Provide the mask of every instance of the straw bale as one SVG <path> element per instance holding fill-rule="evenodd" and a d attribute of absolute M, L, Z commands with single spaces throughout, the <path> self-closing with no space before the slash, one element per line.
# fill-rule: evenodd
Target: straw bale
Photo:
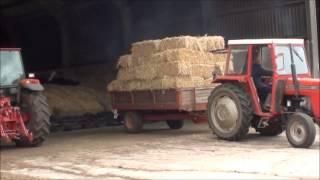
<path fill-rule="evenodd" d="M 162 78 L 158 78 L 153 80 L 143 81 L 138 82 L 139 86 L 139 90 L 154 89 L 167 89 L 176 88 L 195 87 L 200 87 L 203 85 L 203 81 L 204 79 L 200 77 L 184 76 L 178 76 L 174 77 L 170 76 L 165 76 Z"/>
<path fill-rule="evenodd" d="M 99 102 L 99 98 L 96 94 L 94 89 L 81 86 L 72 86 L 50 85 L 46 85 L 44 92 L 48 100 L 48 103 L 51 108 L 53 112 L 54 116 L 58 117 L 82 115 L 87 112 L 96 113 L 104 111 L 103 105 Z"/>
<path fill-rule="evenodd" d="M 131 50 L 133 58 L 134 57 L 142 57 L 149 56 L 159 51 L 159 48 L 160 40 L 146 40 L 148 41 L 144 41 L 133 43 L 132 46 Z"/>
<path fill-rule="evenodd" d="M 121 91 L 120 80 L 117 79 L 112 81 L 107 85 L 107 90 L 110 91 Z"/>
<path fill-rule="evenodd" d="M 218 49 L 223 49 L 224 47 L 224 41 L 223 37 L 219 36 L 209 36 L 199 37 L 185 36 L 181 36 L 179 37 L 174 37 L 162 39 L 159 46 L 159 51 L 164 51 L 170 49 L 177 49 L 184 48 L 191 49 L 199 51 L 208 52 Z"/>
<path fill-rule="evenodd" d="M 121 55 L 119 59 L 116 67 L 118 68 L 116 69 L 123 68 L 127 68 L 132 66 L 132 56 L 130 55 L 123 55 L 122 57 Z"/>
<path fill-rule="evenodd" d="M 204 51 L 208 52 L 213 51 L 219 49 L 224 49 L 225 44 L 224 43 L 224 38 L 221 36 L 205 36 L 201 37 L 198 37 L 198 41 L 199 41 L 201 48 L 202 46 L 202 51 Z"/>
<path fill-rule="evenodd" d="M 153 59 L 140 65 L 132 66 L 128 68 L 120 68 L 116 79 L 128 81 L 131 80 L 148 80 L 158 78 L 165 76 L 184 76 L 186 75 L 199 76 L 207 78 L 212 76 L 212 72 L 215 66 L 219 66 L 222 72 L 222 64 L 224 67 L 224 62 L 219 60 L 222 56 L 221 54 L 216 55 L 211 53 L 207 53 L 189 50 L 187 49 L 182 49 L 180 50 L 169 50 L 161 53 L 157 53 L 157 58 L 153 58 Z M 215 62 L 217 58 L 218 62 Z"/>
<path fill-rule="evenodd" d="M 112 82 L 108 85 L 108 91 L 127 91 L 140 90 L 161 89 L 181 88 L 192 87 L 201 87 L 207 85 L 211 85 L 206 83 L 202 77 L 192 76 L 177 76 L 175 77 L 167 76 L 164 77 L 151 80 L 138 80 L 126 81 L 116 80 Z"/>
<path fill-rule="evenodd" d="M 215 67 L 214 66 L 215 71 L 220 72 L 220 74 L 224 74 L 225 70 L 226 64 L 225 62 L 216 62 Z"/>
<path fill-rule="evenodd" d="M 158 73 L 158 65 L 156 64 L 148 63 L 143 64 L 145 65 L 136 66 L 132 68 L 134 72 L 134 77 L 135 79 L 144 80 L 152 79 L 156 78 L 156 77 Z"/>
<path fill-rule="evenodd" d="M 117 79 L 122 80 L 131 80 L 135 79 L 135 75 L 134 68 L 120 68 L 117 75 Z"/>
<path fill-rule="evenodd" d="M 182 36 L 178 37 L 173 37 L 162 39 L 160 43 L 159 48 L 160 51 L 164 51 L 170 49 L 174 49 L 185 48 L 190 49 L 197 50 L 201 51 L 202 49 L 202 48 L 197 38 L 196 37 L 186 36 Z"/>
<path fill-rule="evenodd" d="M 212 73 L 214 69 L 215 65 L 209 65 L 202 64 L 198 65 L 194 65 L 192 66 L 192 70 L 191 75 L 194 76 L 198 76 L 202 77 L 206 79 L 212 77 Z"/>
<path fill-rule="evenodd" d="M 158 53 L 156 53 L 148 57 L 135 57 L 133 61 L 133 66 L 141 65 L 149 63 L 154 63 L 152 64 L 167 62 L 178 61 L 182 61 L 195 64 L 203 64 L 214 65 L 216 61 L 217 62 L 223 61 L 223 63 L 226 59 L 226 55 L 224 54 L 215 54 L 207 52 L 203 52 L 190 49 L 183 48 L 181 49 L 171 49 Z"/>

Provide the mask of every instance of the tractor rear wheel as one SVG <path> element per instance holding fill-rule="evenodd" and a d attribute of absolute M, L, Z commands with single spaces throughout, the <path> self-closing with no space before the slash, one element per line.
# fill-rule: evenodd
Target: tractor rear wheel
<path fill-rule="evenodd" d="M 208 121 L 210 126 L 213 131 L 219 138 L 227 140 L 231 140 L 236 141 L 241 139 L 248 133 L 252 118 L 253 118 L 253 110 L 249 94 L 239 85 L 235 84 L 227 83 L 219 86 L 214 89 L 211 94 L 208 101 Z"/>
<path fill-rule="evenodd" d="M 142 131 L 143 125 L 143 119 L 140 113 L 133 111 L 129 111 L 131 112 L 126 112 L 124 115 L 124 125 L 126 132 L 131 133 L 138 133 Z"/>
<path fill-rule="evenodd" d="M 33 135 L 33 141 L 31 142 L 24 138 L 15 141 L 17 146 L 29 147 L 33 147 L 40 146 L 45 140 L 49 134 L 50 130 L 50 118 L 51 114 L 48 103 L 46 98 L 43 94 L 42 92 L 22 92 L 21 97 L 21 108 L 22 114 L 26 114 L 30 117 L 29 121 L 26 122 L 26 127 Z"/>
<path fill-rule="evenodd" d="M 184 120 L 167 120 L 166 122 L 169 128 L 172 129 L 181 129 L 184 125 Z"/>
<path fill-rule="evenodd" d="M 311 146 L 314 142 L 316 135 L 316 131 L 315 126 L 313 120 L 309 115 L 302 113 L 296 113 L 292 115 L 289 118 L 286 130 L 286 135 L 289 142 L 292 146 L 299 148 L 307 148 Z"/>

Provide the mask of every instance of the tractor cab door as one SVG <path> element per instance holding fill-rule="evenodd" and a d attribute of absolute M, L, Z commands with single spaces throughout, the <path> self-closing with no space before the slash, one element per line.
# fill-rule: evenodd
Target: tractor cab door
<path fill-rule="evenodd" d="M 253 57 L 252 55 L 253 61 L 253 67 L 252 74 L 253 78 L 257 78 L 258 75 L 258 80 L 254 80 L 254 82 L 259 99 L 260 104 L 262 112 L 276 114 L 281 111 L 281 106 L 285 90 L 286 85 L 286 81 L 279 78 L 279 77 L 275 70 L 277 69 L 276 60 L 282 57 L 273 56 L 274 51 L 272 45 L 260 45 L 258 46 L 253 46 L 253 51 L 252 49 Z M 253 68 L 259 64 L 258 72 Z M 256 82 L 260 80 L 262 82 Z"/>
<path fill-rule="evenodd" d="M 271 47 L 267 45 L 254 45 L 256 46 L 252 46 L 252 77 L 254 84 L 259 100 L 259 104 L 263 112 L 269 112 L 271 108 L 271 98 L 273 95 L 273 76 L 272 49 Z"/>

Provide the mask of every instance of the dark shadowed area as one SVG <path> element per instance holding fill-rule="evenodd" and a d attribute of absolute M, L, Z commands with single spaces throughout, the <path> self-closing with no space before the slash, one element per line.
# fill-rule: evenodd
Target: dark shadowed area
<path fill-rule="evenodd" d="M 201 0 L 197 1 L 191 0 L 112 0 L 108 1 L 98 0 L 87 1 L 83 0 L 50 0 L 46 1 L 36 0 L 2 0 L 0 4 L 0 19 L 1 23 L 0 32 L 0 47 L 22 47 L 23 56 L 27 70 L 34 71 L 107 62 L 111 62 L 110 69 L 113 65 L 118 56 L 129 52 L 131 43 L 139 40 L 162 38 L 167 36 L 216 34 L 223 35 L 226 39 L 243 38 L 277 38 L 298 37 L 308 39 L 305 0 L 243 0 L 239 1 L 235 0 L 228 1 L 216 0 Z M 319 0 L 317 6 L 319 11 Z"/>

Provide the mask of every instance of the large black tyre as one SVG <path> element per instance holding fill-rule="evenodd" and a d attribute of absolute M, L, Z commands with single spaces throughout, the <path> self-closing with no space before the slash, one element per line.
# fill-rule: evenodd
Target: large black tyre
<path fill-rule="evenodd" d="M 184 120 L 167 120 L 166 122 L 169 128 L 172 129 L 181 129 L 184 125 Z"/>
<path fill-rule="evenodd" d="M 307 148 L 311 146 L 314 142 L 316 135 L 316 130 L 312 117 L 306 114 L 302 113 L 296 113 L 292 115 L 289 118 L 286 130 L 286 135 L 289 142 L 293 147 L 300 148 Z"/>
<path fill-rule="evenodd" d="M 256 131 L 260 133 L 260 135 L 265 136 L 277 136 L 281 134 L 285 129 L 284 127 L 283 129 L 282 123 L 277 119 L 273 120 L 270 120 L 269 125 L 267 127 L 263 128 L 261 128 L 255 127 Z"/>
<path fill-rule="evenodd" d="M 241 139 L 248 133 L 252 118 L 253 118 L 253 109 L 250 96 L 240 84 L 225 83 L 225 84 L 220 85 L 213 90 L 208 100 L 208 121 L 210 126 L 213 131 L 219 138 L 227 140 L 237 141 Z"/>
<path fill-rule="evenodd" d="M 46 139 L 49 134 L 50 130 L 50 120 L 51 112 L 48 105 L 46 97 L 44 96 L 42 92 L 30 92 L 24 91 L 21 95 L 21 109 L 22 113 L 26 113 L 30 116 L 30 120 L 26 123 L 26 127 L 33 135 L 33 141 L 31 142 L 24 138 L 15 141 L 17 146 L 28 147 L 36 147 L 41 145 Z"/>
<path fill-rule="evenodd" d="M 143 119 L 140 113 L 133 111 L 129 111 L 124 114 L 124 126 L 127 133 L 138 133 L 142 131 L 143 125 Z"/>

